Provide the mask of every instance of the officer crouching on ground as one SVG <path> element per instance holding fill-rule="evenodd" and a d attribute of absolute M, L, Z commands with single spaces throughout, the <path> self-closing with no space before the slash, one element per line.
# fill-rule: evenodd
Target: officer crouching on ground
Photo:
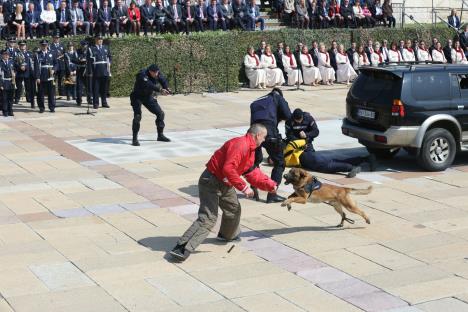
<path fill-rule="evenodd" d="M 170 142 L 170 139 L 166 137 L 163 133 L 165 125 L 164 120 L 164 113 L 157 101 L 153 96 L 153 92 L 160 92 L 164 95 L 167 95 L 171 93 L 166 78 L 160 72 L 158 68 L 154 63 L 147 68 L 140 70 L 136 77 L 134 88 L 130 96 L 131 104 L 134 112 L 134 116 L 132 126 L 133 137 L 132 144 L 134 146 L 139 146 L 138 135 L 142 113 L 141 106 L 142 104 L 152 113 L 157 116 L 155 121 L 158 135 L 156 140 L 166 142 Z"/>
<path fill-rule="evenodd" d="M 278 88 L 273 88 L 273 90 L 268 94 L 254 101 L 250 106 L 251 112 L 251 124 L 259 123 L 265 126 L 267 130 L 267 135 L 265 140 L 261 146 L 257 148 L 255 156 L 255 163 L 258 167 L 263 160 L 262 147 L 265 148 L 273 164 L 273 169 L 271 173 L 271 179 L 276 182 L 279 187 L 282 179 L 282 175 L 285 169 L 285 163 L 283 153 L 283 144 L 281 134 L 279 133 L 278 126 L 279 122 L 289 120 L 291 117 L 291 112 L 287 101 L 284 99 L 282 91 Z M 266 202 L 269 203 L 282 202 L 285 198 L 280 196 L 275 193 L 268 193 Z M 256 200 L 258 200 L 258 195 L 255 194 Z"/>
<path fill-rule="evenodd" d="M 286 137 L 287 141 L 291 141 L 301 139 L 305 139 L 307 144 L 313 149 L 312 144 L 313 140 L 319 135 L 319 130 L 316 123 L 314 119 L 308 112 L 304 112 L 299 108 L 294 110 L 291 118 L 285 122 L 285 127 Z"/>

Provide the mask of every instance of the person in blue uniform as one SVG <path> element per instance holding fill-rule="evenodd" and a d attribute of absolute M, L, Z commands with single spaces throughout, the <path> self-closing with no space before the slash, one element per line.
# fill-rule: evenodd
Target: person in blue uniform
<path fill-rule="evenodd" d="M 108 81 L 111 74 L 110 72 L 111 56 L 110 50 L 108 46 L 103 45 L 103 39 L 101 35 L 97 35 L 95 38 L 95 45 L 88 48 L 87 59 L 87 71 L 89 76 L 91 77 L 93 93 L 93 107 L 98 110 L 99 106 L 99 98 L 101 98 L 101 105 L 105 108 L 109 108 L 107 101 L 107 93 Z"/>
<path fill-rule="evenodd" d="M 65 80 L 64 80 L 66 96 L 68 102 L 71 98 L 76 101 L 76 94 L 77 72 L 78 55 L 73 43 L 69 42 L 67 45 L 67 51 L 64 56 L 65 64 Z"/>
<path fill-rule="evenodd" d="M 280 185 L 282 179 L 282 175 L 285 169 L 285 163 L 283 155 L 283 141 L 278 129 L 279 122 L 287 120 L 291 118 L 291 112 L 287 101 L 284 99 L 282 91 L 278 88 L 274 88 L 271 92 L 265 96 L 259 98 L 252 103 L 250 107 L 251 113 L 251 125 L 255 123 L 263 124 L 267 129 L 267 135 L 265 140 L 260 147 L 256 149 L 255 165 L 259 166 L 263 159 L 262 148 L 265 148 L 273 164 L 273 169 L 271 175 L 271 179 Z M 275 193 L 268 193 L 266 202 L 269 203 L 281 202 L 285 199 Z M 256 193 L 255 197 L 258 201 L 258 196 Z"/>
<path fill-rule="evenodd" d="M 147 68 L 140 70 L 136 76 L 133 92 L 130 95 L 131 104 L 134 114 L 132 125 L 132 133 L 133 135 L 132 146 L 139 146 L 140 144 L 138 140 L 138 134 L 140 127 L 140 123 L 142 116 L 142 111 L 141 106 L 143 105 L 152 113 L 156 115 L 157 141 L 169 142 L 171 140 L 165 136 L 163 132 L 165 127 L 164 118 L 165 115 L 157 101 L 153 96 L 153 92 L 161 92 L 161 94 L 166 95 L 170 94 L 171 90 L 169 89 L 167 80 L 156 65 L 152 64 Z"/>
<path fill-rule="evenodd" d="M 308 112 L 303 112 L 299 107 L 293 111 L 292 118 L 286 121 L 285 126 L 286 139 L 289 141 L 301 139 L 305 139 L 307 144 L 312 146 L 312 142 L 319 134 L 319 130 L 316 123 L 314 119 Z"/>
<path fill-rule="evenodd" d="M 0 71 L 1 75 L 0 84 L 1 95 L 3 116 L 6 117 L 10 116 L 14 116 L 13 111 L 13 104 L 14 92 L 15 88 L 13 79 L 14 71 L 14 64 L 10 57 L 7 49 L 2 50 L 2 59 L 0 62 Z"/>
<path fill-rule="evenodd" d="M 60 32 L 58 32 L 53 35 L 53 42 L 50 44 L 49 49 L 53 54 L 57 61 L 57 67 L 55 73 L 55 79 L 58 91 L 59 96 L 65 96 L 65 89 L 63 81 L 65 76 L 65 49 L 64 45 L 60 41 Z"/>
<path fill-rule="evenodd" d="M 19 41 L 19 51 L 17 52 L 17 56 L 15 60 L 16 82 L 15 101 L 16 105 L 19 101 L 23 91 L 23 84 L 25 92 L 26 101 L 30 103 L 31 108 L 35 108 L 35 79 L 33 69 L 34 57 L 33 53 L 27 50 L 26 41 Z"/>
<path fill-rule="evenodd" d="M 90 83 L 86 74 L 86 66 L 87 62 L 86 58 L 88 47 L 88 43 L 85 39 L 80 42 L 81 47 L 77 49 L 77 54 L 78 58 L 76 63 L 77 69 L 76 92 L 76 102 L 79 107 L 82 103 L 83 90 L 85 90 L 87 98 L 87 102 L 90 104 L 92 103 L 91 94 L 92 92 L 90 87 Z"/>
<path fill-rule="evenodd" d="M 48 100 L 48 107 L 51 113 L 55 113 L 55 90 L 54 75 L 57 68 L 57 59 L 55 58 L 53 53 L 49 50 L 48 46 L 49 44 L 47 40 L 44 39 L 40 41 L 40 51 L 36 55 L 34 64 L 34 68 L 37 88 L 38 88 L 37 100 L 39 108 L 39 113 L 43 113 L 45 109 L 44 100 L 45 94 L 47 94 Z"/>

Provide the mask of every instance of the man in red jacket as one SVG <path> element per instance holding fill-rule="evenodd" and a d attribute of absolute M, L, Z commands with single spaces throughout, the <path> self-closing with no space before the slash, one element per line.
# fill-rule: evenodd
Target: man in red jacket
<path fill-rule="evenodd" d="M 254 193 L 250 186 L 240 177 L 242 175 L 252 186 L 271 193 L 276 193 L 277 186 L 275 182 L 265 175 L 254 164 L 256 148 L 264 142 L 267 132 L 265 126 L 258 124 L 252 124 L 245 135 L 227 141 L 221 148 L 217 150 L 206 165 L 206 169 L 201 175 L 198 183 L 200 203 L 197 219 L 178 241 L 176 246 L 170 253 L 175 260 L 184 261 L 206 238 L 216 222 L 218 213 L 218 205 L 223 212 L 221 226 L 218 234 L 218 238 L 225 241 L 239 240 L 241 207 L 236 194 L 236 189 L 241 192 L 247 197 L 252 197 Z"/>

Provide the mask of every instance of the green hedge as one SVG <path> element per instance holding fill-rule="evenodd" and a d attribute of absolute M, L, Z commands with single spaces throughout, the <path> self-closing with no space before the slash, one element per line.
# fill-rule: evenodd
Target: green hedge
<path fill-rule="evenodd" d="M 365 42 L 370 38 L 379 41 L 386 39 L 390 42 L 402 39 L 423 39 L 429 42 L 433 36 L 444 42 L 454 36 L 454 32 L 446 27 L 426 28 L 419 28 L 397 29 L 382 28 L 347 30 L 342 29 L 312 30 L 284 29 L 276 31 L 254 32 L 237 32 L 239 31 L 194 33 L 188 36 L 167 34 L 163 36 L 146 38 L 131 36 L 108 41 L 113 56 L 111 90 L 112 96 L 128 96 L 133 86 L 135 75 L 139 69 L 153 63 L 157 63 L 168 79 L 171 87 L 179 93 L 235 90 L 246 81 L 242 66 L 243 58 L 249 45 L 258 46 L 260 41 L 264 40 L 276 47 L 277 42 L 282 41 L 294 47 L 300 40 L 309 46 L 313 40 L 329 44 L 332 40 L 336 40 L 348 47 L 352 41 Z M 70 40 L 77 43 L 83 38 L 76 37 L 69 39 L 63 39 L 64 44 Z"/>

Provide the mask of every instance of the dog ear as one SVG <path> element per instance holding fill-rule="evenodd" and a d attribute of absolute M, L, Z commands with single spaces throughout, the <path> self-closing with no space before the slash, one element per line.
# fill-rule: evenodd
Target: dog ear
<path fill-rule="evenodd" d="M 307 177 L 307 172 L 305 171 L 306 170 L 300 169 L 300 177 Z"/>

